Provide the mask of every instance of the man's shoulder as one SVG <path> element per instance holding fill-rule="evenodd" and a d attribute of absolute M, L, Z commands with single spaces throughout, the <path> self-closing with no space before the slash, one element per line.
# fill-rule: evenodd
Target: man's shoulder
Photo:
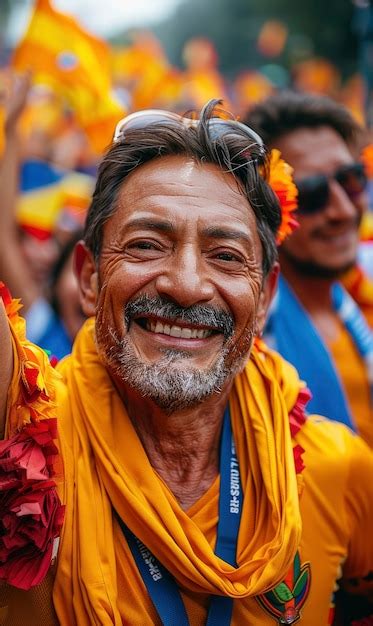
<path fill-rule="evenodd" d="M 359 467 L 373 470 L 373 452 L 363 440 L 349 428 L 343 424 L 318 415 L 309 415 L 303 427 L 295 437 L 296 441 L 305 451 L 304 455 L 306 467 L 312 472 L 319 474 L 330 474 L 335 469 L 341 479 L 343 476 L 347 479 L 349 475 L 354 473 L 354 468 Z"/>

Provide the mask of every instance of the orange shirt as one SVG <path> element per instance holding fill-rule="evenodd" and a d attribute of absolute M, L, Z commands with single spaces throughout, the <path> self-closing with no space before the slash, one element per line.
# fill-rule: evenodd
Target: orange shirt
<path fill-rule="evenodd" d="M 373 456 L 359 437 L 352 434 L 343 425 L 320 418 L 310 418 L 294 440 L 305 449 L 304 459 L 306 467 L 302 474 L 304 484 L 300 501 L 303 528 L 300 548 L 301 562 L 310 562 L 312 579 L 309 595 L 301 611 L 300 626 L 328 626 L 331 622 L 329 616 L 336 582 L 343 571 L 344 577 L 353 578 L 362 575 L 373 568 L 373 536 L 371 530 L 371 521 L 373 513 L 373 496 L 367 499 L 373 473 Z M 118 603 L 124 626 L 162 626 L 154 609 L 120 528 L 117 524 L 114 531 L 116 536 Z M 58 621 L 53 619 L 52 598 L 52 579 L 27 592 L 8 587 L 5 591 L 0 588 L 0 612 L 2 626 L 52 626 L 58 626 Z M 219 481 L 217 480 L 188 513 L 205 534 L 212 546 L 214 542 L 217 522 Z M 234 602 L 232 626 L 241 626 L 245 624 L 260 624 L 264 626 L 274 626 L 277 622 L 260 606 L 254 597 Z M 205 626 L 208 597 L 183 590 L 183 597 L 191 626 Z"/>
<path fill-rule="evenodd" d="M 341 323 L 339 335 L 336 340 L 328 344 L 329 349 L 333 357 L 334 363 L 344 387 L 348 402 L 359 433 L 372 449 L 373 447 L 373 416 L 369 385 L 365 366 L 350 335 Z"/>
<path fill-rule="evenodd" d="M 354 265 L 342 278 L 342 283 L 356 302 L 366 319 L 371 328 L 373 328 L 373 279 L 365 273 L 365 271 L 358 265 Z"/>
<path fill-rule="evenodd" d="M 302 474 L 304 484 L 300 501 L 303 528 L 300 549 L 301 561 L 310 563 L 312 576 L 310 592 L 301 612 L 300 626 L 328 626 L 330 622 L 330 612 L 335 585 L 342 572 L 345 578 L 357 577 L 372 567 L 373 539 L 371 528 L 373 497 L 366 499 L 373 470 L 373 457 L 360 438 L 352 434 L 343 425 L 320 418 L 310 418 L 294 440 L 305 449 L 304 459 L 306 467 Z M 117 558 L 118 604 L 126 626 L 162 626 L 158 618 L 119 526 L 115 525 Z M 0 604 L 6 604 L 7 608 L 0 608 L 1 624 L 7 626 L 58 626 L 57 618 L 53 619 L 52 600 L 52 579 L 27 592 L 12 588 L 0 589 Z M 212 486 L 188 512 L 193 521 L 202 529 L 212 546 L 214 542 L 217 522 L 219 481 L 217 479 Z M 254 597 L 234 602 L 232 626 L 252 625 L 273 626 L 278 622 L 260 606 Z M 182 595 L 190 621 L 190 626 L 205 626 L 208 596 L 183 591 Z"/>
<path fill-rule="evenodd" d="M 312 580 L 309 595 L 301 611 L 300 626 L 326 626 L 330 624 L 329 616 L 336 583 L 342 573 L 349 578 L 369 569 L 373 545 L 370 516 L 373 512 L 373 501 L 361 506 L 366 497 L 367 484 L 371 477 L 373 458 L 360 438 L 352 434 L 343 425 L 320 418 L 311 418 L 294 439 L 306 450 L 304 457 L 306 467 L 303 472 L 304 486 L 300 501 L 303 529 L 300 549 L 301 563 L 310 562 Z M 120 596 L 121 613 L 127 617 L 127 623 L 132 626 L 162 626 L 152 605 L 128 547 L 119 528 L 116 527 L 118 555 L 123 553 L 124 558 L 118 558 L 118 587 L 124 591 Z M 204 533 L 212 546 L 215 542 L 218 511 L 218 480 L 188 512 Z M 246 624 L 273 626 L 278 622 L 261 607 L 255 598 L 235 600 L 232 625 L 239 626 Z M 184 591 L 183 596 L 191 626 L 203 626 L 206 622 L 206 609 L 208 597 Z"/>
<path fill-rule="evenodd" d="M 98 365 L 93 349 L 86 350 L 86 342 L 93 346 L 92 324 L 88 321 L 74 357 L 83 379 L 75 380 L 77 371 L 72 360 L 64 373 L 65 380 L 56 381 L 55 406 L 59 420 L 59 442 L 65 470 L 65 480 L 57 481 L 59 493 L 66 506 L 54 591 L 54 603 L 72 619 L 62 621 L 69 626 L 114 625 L 111 615 L 113 600 L 118 618 L 114 623 L 132 626 L 159 626 L 160 622 L 149 597 L 127 544 L 112 514 L 112 502 L 118 512 L 124 501 L 123 516 L 132 510 L 137 522 L 141 519 L 144 525 L 153 514 L 155 532 L 147 537 L 157 550 L 164 539 L 164 561 L 171 569 L 177 558 L 182 565 L 178 570 L 178 576 L 191 626 L 205 626 L 208 597 L 203 593 L 196 593 L 196 577 L 187 577 L 184 572 L 200 558 L 206 542 L 212 547 L 216 539 L 219 480 L 185 513 L 151 466 L 128 418 L 126 422 L 122 403 L 104 368 Z M 308 418 L 291 441 L 285 412 L 281 429 L 276 432 L 276 447 L 272 430 L 284 410 L 286 394 L 293 395 L 293 386 L 288 384 L 295 371 L 277 356 L 258 352 L 246 368 L 247 374 L 237 377 L 231 396 L 232 422 L 242 479 L 246 473 L 242 520 L 238 538 L 237 561 L 241 570 L 249 545 L 260 561 L 260 550 L 272 529 L 268 524 L 274 518 L 277 532 L 291 527 L 294 515 L 298 521 L 298 497 L 302 526 L 295 538 L 302 564 L 310 564 L 311 584 L 301 611 L 300 626 L 327 626 L 332 623 L 330 610 L 337 580 L 341 577 L 360 579 L 373 570 L 373 534 L 370 529 L 373 516 L 373 454 L 363 441 L 341 424 L 316 417 Z M 51 626 L 58 623 L 51 612 L 53 580 L 49 579 L 40 586 L 25 592 L 0 586 L 0 614 L 2 626 Z M 234 602 L 232 626 L 247 624 L 272 626 L 279 621 L 258 603 L 254 592 L 245 597 L 237 596 Z M 90 585 L 104 598 L 99 619 L 78 619 L 71 570 L 77 579 L 81 590 L 86 593 Z M 103 465 L 119 450 L 117 465 L 109 465 L 111 479 L 118 482 L 122 463 L 126 466 L 125 478 L 137 506 L 108 490 L 102 481 Z M 68 403 L 74 388 L 80 392 L 88 380 L 98 388 L 85 395 L 81 410 L 93 410 L 88 421 L 78 423 L 79 406 Z M 65 555 L 69 533 L 72 538 L 72 560 L 80 557 L 84 541 L 88 550 L 89 564 L 99 562 L 99 567 L 87 567 L 81 559 L 73 571 Z M 84 440 L 87 428 L 96 428 L 105 449 L 96 466 L 93 441 L 86 447 Z M 13 408 L 18 401 L 19 367 L 15 351 L 13 381 L 9 401 Z M 295 446 L 302 449 L 305 469 L 295 477 L 292 450 Z M 281 559 L 293 553 L 289 531 L 281 542 Z M 293 503 L 293 490 L 296 504 L 286 519 L 277 512 Z M 170 523 L 180 538 L 175 549 L 171 549 L 173 536 L 169 530 Z M 269 588 L 277 570 L 272 568 L 262 592 Z M 74 515 L 78 524 L 79 543 L 70 525 Z M 277 495 L 275 470 L 281 477 L 280 499 Z M 276 556 L 271 550 L 262 561 L 271 564 Z M 91 492 L 90 487 L 95 476 L 99 476 L 98 489 Z M 58 577 L 69 580 L 64 589 L 58 589 Z M 255 575 L 247 576 L 247 586 L 255 584 Z M 283 457 L 278 457 L 281 446 L 290 452 Z M 222 570 L 221 577 L 226 582 L 231 572 Z M 273 464 L 278 458 L 284 458 L 283 467 Z M 183 524 L 177 527 L 173 519 L 180 516 Z M 206 576 L 212 577 L 213 569 L 205 567 Z M 73 490 L 78 479 L 80 486 L 79 494 Z M 279 387 L 284 384 L 284 394 L 279 396 Z M 245 454 L 248 439 L 251 453 Z M 109 596 L 106 576 L 110 576 Z M 106 497 L 102 504 L 99 500 L 100 494 Z M 145 494 L 151 504 L 145 506 Z M 116 500 L 106 498 L 113 493 Z M 247 411 L 249 396 L 252 401 Z"/>

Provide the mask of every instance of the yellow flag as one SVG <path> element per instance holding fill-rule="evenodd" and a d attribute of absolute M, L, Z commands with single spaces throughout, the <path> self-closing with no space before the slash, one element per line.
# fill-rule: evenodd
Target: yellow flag
<path fill-rule="evenodd" d="M 20 72 L 31 68 L 35 82 L 47 84 L 64 97 L 73 109 L 79 123 L 86 132 L 94 150 L 99 153 L 110 143 L 116 123 L 124 114 L 123 108 L 113 97 L 111 92 L 110 55 L 108 47 L 103 41 L 93 36 L 82 28 L 73 18 L 54 9 L 48 0 L 36 0 L 34 11 L 25 35 L 14 52 L 13 67 Z"/>

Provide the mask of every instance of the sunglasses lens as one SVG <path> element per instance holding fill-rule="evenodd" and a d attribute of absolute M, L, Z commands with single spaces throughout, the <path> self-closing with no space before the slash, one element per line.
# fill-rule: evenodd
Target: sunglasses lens
<path fill-rule="evenodd" d="M 321 210 L 326 206 L 329 196 L 329 182 L 327 177 L 320 174 L 295 181 L 298 189 L 298 213 L 302 215 L 315 213 Z M 339 184 L 350 198 L 353 199 L 359 195 L 365 190 L 367 183 L 367 178 L 365 173 L 363 164 L 359 163 L 353 163 L 342 167 L 337 170 L 333 177 Z"/>
<path fill-rule="evenodd" d="M 336 181 L 341 185 L 349 197 L 352 198 L 360 194 L 365 190 L 367 183 L 367 179 L 364 170 L 364 166 L 360 163 L 354 163 L 341 168 L 336 172 L 335 177 Z"/>
<path fill-rule="evenodd" d="M 323 175 L 317 175 L 295 181 L 298 191 L 298 213 L 302 215 L 309 215 L 317 212 L 323 209 L 328 200 L 329 192 L 328 179 Z"/>

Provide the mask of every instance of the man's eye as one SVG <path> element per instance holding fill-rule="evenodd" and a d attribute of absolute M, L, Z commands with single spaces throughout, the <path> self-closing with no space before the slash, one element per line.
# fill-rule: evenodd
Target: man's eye
<path fill-rule="evenodd" d="M 221 252 L 216 255 L 216 259 L 228 262 L 239 262 L 240 260 L 237 256 L 232 254 L 228 252 Z"/>
<path fill-rule="evenodd" d="M 148 250 L 152 250 L 155 249 L 155 245 L 151 242 L 147 241 L 137 241 L 139 242 L 134 242 L 131 244 L 130 244 L 129 248 L 134 249 Z"/>

